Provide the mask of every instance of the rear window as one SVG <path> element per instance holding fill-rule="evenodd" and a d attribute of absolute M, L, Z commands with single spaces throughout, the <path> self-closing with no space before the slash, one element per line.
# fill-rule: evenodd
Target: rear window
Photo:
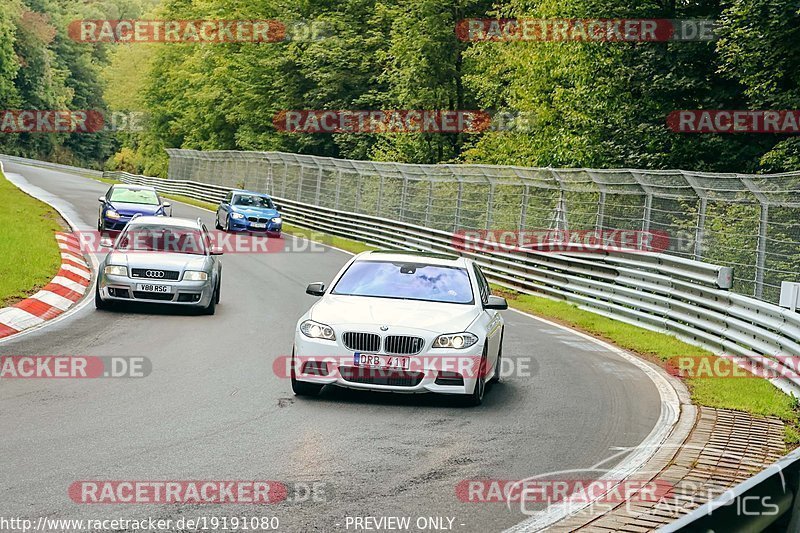
<path fill-rule="evenodd" d="M 142 189 L 138 190 L 125 188 L 115 187 L 112 191 L 110 202 L 116 202 L 146 205 L 159 205 L 159 200 L 157 195 L 153 190 Z"/>
<path fill-rule="evenodd" d="M 474 300 L 470 279 L 466 270 L 462 268 L 418 263 L 410 263 L 366 260 L 353 262 L 334 287 L 332 294 L 415 300 L 449 303 L 472 304 Z"/>

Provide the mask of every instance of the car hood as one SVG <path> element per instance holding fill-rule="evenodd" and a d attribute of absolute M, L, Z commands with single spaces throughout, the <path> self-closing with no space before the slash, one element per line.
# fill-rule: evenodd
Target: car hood
<path fill-rule="evenodd" d="M 117 211 L 120 215 L 127 216 L 131 216 L 137 213 L 147 216 L 156 214 L 161 209 L 161 205 L 151 205 L 135 204 L 120 202 L 111 202 L 110 204 L 111 208 Z"/>
<path fill-rule="evenodd" d="M 310 319 L 330 325 L 369 324 L 420 329 L 440 333 L 464 331 L 477 317 L 480 311 L 472 305 L 415 301 L 385 298 L 333 295 L 328 294 L 316 303 L 311 311 Z"/>
<path fill-rule="evenodd" d="M 173 270 L 177 271 L 192 270 L 204 270 L 209 256 L 174 253 L 156 252 L 135 252 L 131 253 L 115 252 L 108 253 L 105 263 L 107 265 L 122 265 L 131 268 L 151 268 L 163 270 Z"/>
<path fill-rule="evenodd" d="M 251 207 L 234 206 L 232 209 L 234 212 L 242 214 L 246 216 L 250 216 L 266 218 L 273 218 L 281 215 L 279 213 L 276 209 Z"/>

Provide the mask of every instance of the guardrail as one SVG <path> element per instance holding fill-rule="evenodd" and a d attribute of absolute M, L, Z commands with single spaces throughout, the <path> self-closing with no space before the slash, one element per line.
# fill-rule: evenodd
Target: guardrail
<path fill-rule="evenodd" d="M 104 172 L 95 170 L 43 161 L 8 155 L 0 154 L 0 158 L 7 161 L 19 163 L 57 170 L 60 170 L 83 175 L 90 175 L 96 177 L 102 177 Z"/>
<path fill-rule="evenodd" d="M 783 365 L 786 356 L 800 357 L 800 315 L 772 304 L 730 292 L 733 274 L 730 268 L 663 254 L 625 252 L 609 254 L 566 251 L 554 253 L 534 249 L 488 250 L 458 234 L 393 220 L 318 206 L 275 197 L 286 220 L 292 224 L 385 247 L 454 253 L 474 259 L 495 284 L 524 293 L 545 295 L 572 302 L 596 313 L 652 330 L 669 333 L 687 342 L 704 347 L 714 352 L 746 357 L 758 361 L 764 356 L 776 360 L 780 377 L 770 380 L 785 392 L 800 397 L 800 381 L 794 369 Z M 218 202 L 231 188 L 188 181 L 168 180 L 108 171 L 105 175 L 127 183 L 155 186 L 160 192 L 185 196 L 214 203 Z"/>

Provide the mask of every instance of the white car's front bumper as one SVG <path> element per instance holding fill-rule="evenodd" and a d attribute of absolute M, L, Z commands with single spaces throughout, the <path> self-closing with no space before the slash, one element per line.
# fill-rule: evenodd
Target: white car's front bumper
<path fill-rule="evenodd" d="M 434 337 L 426 332 L 425 347 L 419 354 L 398 356 L 410 358 L 410 371 L 393 371 L 356 367 L 354 363 L 354 351 L 345 347 L 339 336 L 333 341 L 310 338 L 298 331 L 295 337 L 294 358 L 295 380 L 319 384 L 333 384 L 345 388 L 403 393 L 411 393 L 472 394 L 480 372 L 478 368 L 483 350 L 483 344 L 479 342 L 467 349 L 462 350 L 444 349 L 430 349 Z M 327 370 L 322 376 L 306 372 L 308 362 L 324 362 Z M 461 375 L 463 384 L 443 384 L 442 372 L 455 372 Z M 382 350 L 374 353 L 385 356 Z"/>

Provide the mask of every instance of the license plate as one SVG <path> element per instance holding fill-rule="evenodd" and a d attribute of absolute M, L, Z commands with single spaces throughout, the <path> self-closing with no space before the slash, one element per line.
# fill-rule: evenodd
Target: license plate
<path fill-rule="evenodd" d="M 266 223 L 251 223 L 251 227 L 256 228 L 262 229 L 267 227 Z"/>
<path fill-rule="evenodd" d="M 171 293 L 172 291 L 171 286 L 162 285 L 146 284 L 137 284 L 137 291 L 157 293 Z"/>
<path fill-rule="evenodd" d="M 354 362 L 355 366 L 375 368 L 381 368 L 405 370 L 410 370 L 410 357 L 394 356 L 390 356 L 360 353 L 356 352 L 354 355 Z"/>

